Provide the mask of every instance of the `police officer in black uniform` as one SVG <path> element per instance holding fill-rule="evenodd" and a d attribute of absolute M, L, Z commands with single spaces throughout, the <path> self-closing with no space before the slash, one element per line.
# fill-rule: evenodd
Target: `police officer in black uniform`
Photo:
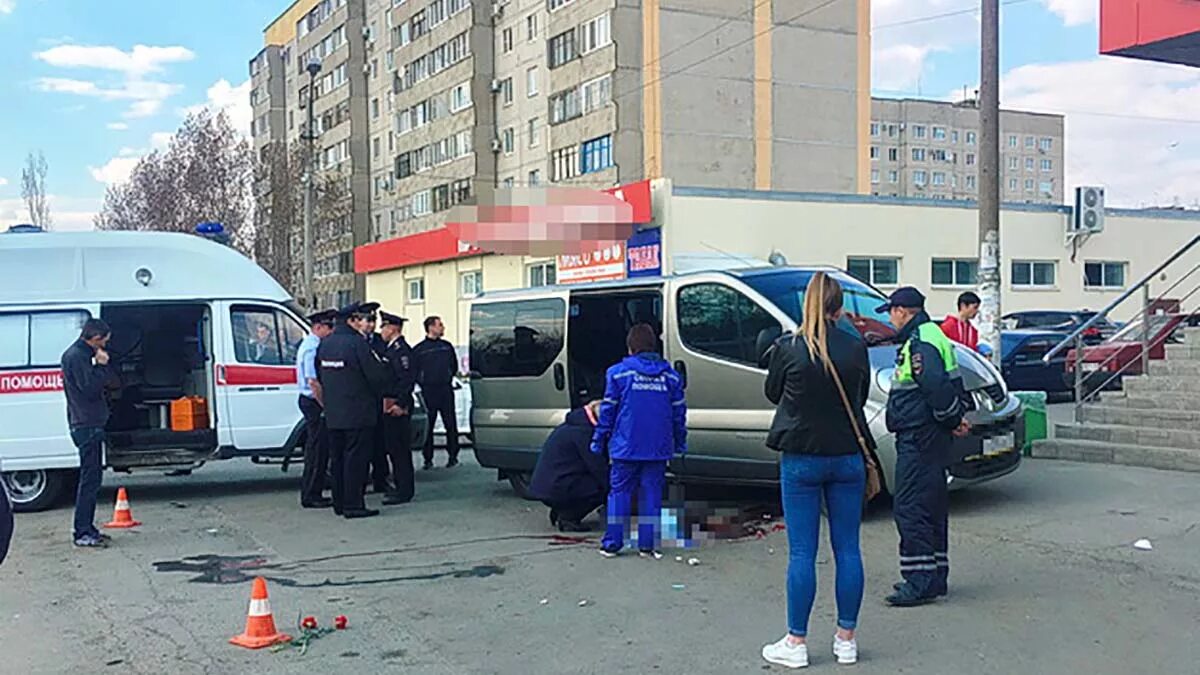
<path fill-rule="evenodd" d="M 948 498 L 946 472 L 955 436 L 965 436 L 970 430 L 964 415 L 973 407 L 963 387 L 954 346 L 924 309 L 925 297 L 913 287 L 897 289 L 879 310 L 889 312 L 891 322 L 898 329 L 899 351 L 888 400 L 886 415 L 887 428 L 896 435 L 896 462 L 893 512 L 900 538 L 900 568 L 903 581 L 894 585 L 895 592 L 886 598 L 889 605 L 906 607 L 925 604 L 947 593 L 948 559 Z"/>
<path fill-rule="evenodd" d="M 371 483 L 376 494 L 385 494 L 391 490 L 388 480 L 388 462 L 386 444 L 384 437 L 384 422 L 381 402 L 379 416 L 379 422 L 376 426 L 370 464 L 371 468 L 370 473 Z M 376 329 L 377 323 L 377 315 L 380 305 L 374 301 L 360 304 L 361 309 L 365 314 L 365 323 L 362 332 L 373 352 L 382 359 L 386 358 L 386 342 Z"/>
<path fill-rule="evenodd" d="M 413 393 L 415 381 L 411 367 L 411 349 L 402 333 L 406 318 L 381 311 L 382 336 L 386 343 L 385 357 L 393 376 L 385 397 L 384 438 L 392 469 L 393 490 L 387 493 L 383 501 L 385 505 L 403 504 L 411 501 L 414 495 L 414 474 L 411 444 L 411 413 L 414 401 Z"/>
<path fill-rule="evenodd" d="M 437 417 L 441 416 L 446 433 L 446 444 L 449 457 L 446 467 L 454 467 L 458 465 L 459 446 L 454 394 L 454 379 L 458 371 L 458 358 L 452 345 L 443 338 L 445 327 L 439 316 L 430 316 L 423 321 L 427 337 L 413 348 L 413 356 L 417 380 L 421 387 L 428 416 L 428 431 L 424 451 L 424 469 L 433 469 L 433 432 Z"/>
<path fill-rule="evenodd" d="M 390 379 L 388 368 L 371 349 L 363 335 L 367 313 L 360 304 L 355 303 L 339 309 L 338 315 L 340 322 L 331 335 L 321 340 L 317 355 L 318 377 L 323 394 L 333 476 L 332 494 L 334 512 L 347 518 L 359 518 L 377 515 L 380 511 L 366 508 L 363 496 L 374 439 L 375 429 L 379 422 L 383 395 Z"/>

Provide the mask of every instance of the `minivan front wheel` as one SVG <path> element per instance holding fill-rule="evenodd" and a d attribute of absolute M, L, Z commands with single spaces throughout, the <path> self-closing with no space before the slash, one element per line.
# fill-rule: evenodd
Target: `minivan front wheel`
<path fill-rule="evenodd" d="M 71 472 L 62 470 L 42 470 L 15 471 L 2 473 L 0 477 L 11 498 L 15 512 L 30 512 L 46 510 L 56 504 L 59 498 L 67 488 L 71 481 Z"/>
<path fill-rule="evenodd" d="M 506 471 L 505 476 L 508 480 L 515 494 L 525 500 L 535 501 L 535 498 L 530 494 L 531 473 L 515 471 Z"/>

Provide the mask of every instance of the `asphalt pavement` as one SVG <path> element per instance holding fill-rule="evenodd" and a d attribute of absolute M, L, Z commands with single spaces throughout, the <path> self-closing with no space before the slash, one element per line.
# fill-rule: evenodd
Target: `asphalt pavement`
<path fill-rule="evenodd" d="M 140 529 L 114 532 L 114 546 L 103 551 L 73 550 L 68 540 L 70 510 L 19 515 L 12 554 L 0 570 L 0 672 L 9 673 L 425 673 L 743 673 L 782 670 L 762 663 L 758 650 L 784 633 L 785 533 L 708 543 L 687 553 L 668 548 L 663 560 L 601 559 L 591 543 L 553 545 L 544 507 L 520 500 L 465 453 L 463 467 L 419 473 L 417 501 L 353 523 L 297 506 L 297 473 L 235 461 L 215 463 L 185 477 L 106 475 L 99 517 L 106 521 L 117 484 L 126 485 Z M 1037 673 L 1200 673 L 1200 555 L 1200 494 L 1193 474 L 1028 459 L 1016 474 L 953 495 L 951 595 L 934 606 L 904 610 L 887 608 L 882 601 L 896 577 L 896 536 L 888 511 L 872 514 L 862 533 L 869 585 L 860 620 L 860 673 L 986 674 Z M 306 651 L 247 651 L 227 643 L 244 626 L 252 576 L 268 577 L 275 622 L 289 631 L 307 614 L 328 625 L 337 614 L 349 616 L 350 628 L 314 641 Z M 828 645 L 833 629 L 832 564 L 826 547 L 819 563 L 820 588 L 811 626 L 813 670 L 835 672 Z M 774 500 L 768 494 L 739 495 L 741 505 Z M 697 567 L 675 561 L 676 554 L 700 559 Z M 1150 539 L 1152 552 L 1133 548 L 1139 538 Z"/>

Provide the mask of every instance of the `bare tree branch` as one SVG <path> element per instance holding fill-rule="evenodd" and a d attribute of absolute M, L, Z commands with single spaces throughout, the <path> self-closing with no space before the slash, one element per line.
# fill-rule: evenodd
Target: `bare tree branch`
<path fill-rule="evenodd" d="M 42 151 L 35 153 L 31 152 L 27 155 L 26 165 L 22 170 L 22 184 L 21 193 L 26 205 L 30 219 L 30 223 L 46 230 L 51 229 L 52 223 L 46 188 L 46 179 L 48 172 L 48 165 Z"/>

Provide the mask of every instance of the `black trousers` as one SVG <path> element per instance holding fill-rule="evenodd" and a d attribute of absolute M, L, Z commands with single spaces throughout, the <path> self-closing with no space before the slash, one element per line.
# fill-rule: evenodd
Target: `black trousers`
<path fill-rule="evenodd" d="M 325 480 L 329 465 L 329 445 L 328 434 L 322 414 L 324 409 L 312 398 L 301 395 L 299 399 L 299 407 L 304 417 L 306 437 L 301 485 L 301 503 L 308 503 L 321 499 L 325 488 Z"/>
<path fill-rule="evenodd" d="M 606 495 L 600 494 L 587 497 L 568 500 L 542 500 L 544 504 L 557 514 L 558 521 L 578 523 L 606 503 Z"/>
<path fill-rule="evenodd" d="M 374 431 L 374 427 L 353 429 L 329 429 L 330 459 L 333 477 L 332 495 L 335 512 L 365 508 L 363 490 L 368 474 Z"/>
<path fill-rule="evenodd" d="M 447 388 L 443 391 L 439 389 L 423 390 L 428 414 L 428 432 L 423 453 L 424 458 L 427 463 L 433 461 L 434 451 L 434 430 L 437 418 L 440 414 L 446 433 L 446 446 L 450 460 L 456 460 L 459 453 L 459 442 L 453 389 Z"/>
<path fill-rule="evenodd" d="M 383 425 L 387 454 L 391 464 L 394 492 L 403 502 L 413 499 L 415 491 L 411 441 L 411 415 L 398 416 L 385 416 Z"/>
<path fill-rule="evenodd" d="M 949 570 L 948 545 L 948 487 L 946 479 L 946 460 L 953 442 L 952 433 L 935 426 L 928 426 L 896 433 L 897 457 L 893 512 L 900 538 L 899 550 L 901 575 L 920 593 L 928 595 L 945 589 Z"/>
<path fill-rule="evenodd" d="M 388 462 L 388 453 L 386 444 L 384 420 L 385 416 L 381 414 L 378 423 L 374 428 L 370 461 L 370 478 L 375 487 L 382 488 L 388 484 L 389 471 Z"/>

